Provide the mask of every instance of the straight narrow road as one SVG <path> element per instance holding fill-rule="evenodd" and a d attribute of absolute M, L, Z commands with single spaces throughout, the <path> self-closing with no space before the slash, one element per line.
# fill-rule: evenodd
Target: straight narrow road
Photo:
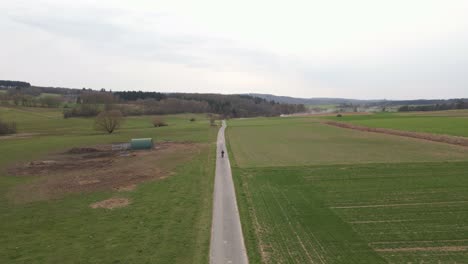
<path fill-rule="evenodd" d="M 236 200 L 236 196 L 233 182 L 231 169 L 226 147 L 224 133 L 226 127 L 226 123 L 224 120 L 219 131 L 217 141 L 217 155 L 214 194 L 212 229 L 210 251 L 210 264 L 247 264 L 248 260 L 244 243 L 239 214 Z M 224 158 L 221 157 L 221 150 L 225 150 Z"/>

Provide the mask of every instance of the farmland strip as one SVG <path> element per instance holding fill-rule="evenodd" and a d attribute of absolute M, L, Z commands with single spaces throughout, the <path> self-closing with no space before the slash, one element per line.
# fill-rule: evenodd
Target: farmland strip
<path fill-rule="evenodd" d="M 427 133 L 404 131 L 390 129 L 378 128 L 374 128 L 345 123 L 333 121 L 327 121 L 322 123 L 337 127 L 369 132 L 380 133 L 392 135 L 401 136 L 420 139 L 450 144 L 455 145 L 468 147 L 468 138 L 462 137 L 453 136 L 445 135 L 439 135 Z"/>

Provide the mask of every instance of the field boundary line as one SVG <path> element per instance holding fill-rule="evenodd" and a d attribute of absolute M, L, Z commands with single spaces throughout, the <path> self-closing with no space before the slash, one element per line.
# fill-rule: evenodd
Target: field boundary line
<path fill-rule="evenodd" d="M 436 205 L 449 204 L 453 204 L 468 203 L 468 201 L 449 201 L 445 202 L 433 202 L 415 203 L 411 203 L 391 204 L 386 204 L 366 205 L 360 205 L 340 206 L 333 206 L 329 208 L 338 209 L 343 209 L 362 208 L 368 208 L 387 207 L 410 206 L 427 205 Z"/>
<path fill-rule="evenodd" d="M 51 119 L 61 119 L 61 117 L 57 116 L 52 116 L 37 112 L 31 111 L 29 111 L 22 109 L 14 107 L 13 107 L 15 110 L 21 112 L 30 114 L 43 117 Z M 8 108 L 7 106 L 6 108 Z"/>
<path fill-rule="evenodd" d="M 369 245 L 388 244 L 401 244 L 422 243 L 430 243 L 449 242 L 464 242 L 468 241 L 468 239 L 451 239 L 453 240 L 448 239 L 444 239 L 442 240 L 417 240 L 399 241 L 384 241 L 370 242 Z"/>
<path fill-rule="evenodd" d="M 440 252 L 438 251 L 447 252 L 457 252 L 466 251 L 468 250 L 468 246 L 441 246 L 437 247 L 421 247 L 401 248 L 389 248 L 373 249 L 377 252 L 405 252 L 426 251 L 430 251 L 434 252 L 435 251 Z"/>

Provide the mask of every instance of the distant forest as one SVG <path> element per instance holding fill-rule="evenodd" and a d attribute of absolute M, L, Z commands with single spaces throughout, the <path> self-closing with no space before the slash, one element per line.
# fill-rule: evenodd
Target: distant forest
<path fill-rule="evenodd" d="M 30 83 L 18 81 L 2 80 L 0 80 L 0 86 L 5 87 L 15 87 L 21 88 L 30 87 L 31 85 Z"/>
<path fill-rule="evenodd" d="M 306 107 L 301 104 L 282 104 L 256 97 L 245 95 L 200 94 L 188 93 L 168 93 L 166 94 L 154 92 L 130 91 L 113 93 L 122 101 L 128 103 L 133 101 L 144 106 L 145 113 L 156 114 L 161 114 L 185 112 L 208 112 L 222 115 L 228 117 L 275 116 L 302 112 L 306 112 Z"/>
<path fill-rule="evenodd" d="M 107 91 L 103 88 L 99 90 L 94 90 L 85 88 L 77 89 L 32 86 L 28 83 L 16 81 L 0 81 L 0 89 L 7 90 L 6 94 L 0 95 L 2 101 L 10 101 L 16 105 L 31 106 L 43 106 L 47 107 L 53 104 L 46 104 L 45 101 L 54 101 L 49 96 L 45 96 L 47 100 L 38 98 L 42 93 L 53 94 L 59 94 L 64 102 L 64 117 L 87 116 L 95 116 L 103 109 L 118 109 L 127 115 L 159 114 L 194 113 L 211 113 L 220 115 L 226 118 L 264 116 L 276 116 L 301 112 L 306 112 L 306 107 L 302 104 L 287 104 L 248 95 L 197 94 L 193 93 L 169 93 L 134 91 L 121 91 L 117 92 Z"/>
<path fill-rule="evenodd" d="M 96 90 L 85 88 L 79 89 L 73 88 L 32 86 L 29 82 L 0 80 L 0 90 L 6 90 L 8 93 L 0 93 L 0 101 L 12 103 L 16 105 L 46 107 L 64 107 L 64 117 L 85 116 L 96 116 L 102 109 L 117 108 L 127 115 L 160 114 L 170 114 L 190 112 L 195 113 L 211 113 L 229 117 L 278 116 L 284 114 L 292 114 L 309 111 L 304 105 L 321 105 L 328 104 L 351 108 L 356 110 L 360 107 L 380 107 L 384 109 L 388 107 L 393 107 L 401 112 L 414 111 L 433 111 L 459 109 L 468 109 L 468 99 L 464 98 L 457 99 L 407 100 L 361 100 L 338 98 L 297 98 L 264 94 L 244 94 L 232 95 L 185 93 L 170 93 L 135 91 L 121 91 L 113 92 L 103 88 Z M 50 95 L 57 94 L 62 96 L 53 99 Z M 50 94 L 44 97 L 40 94 Z"/>
<path fill-rule="evenodd" d="M 133 91 L 124 91 L 120 92 L 114 92 L 114 94 L 118 96 L 121 99 L 127 101 L 135 101 L 139 99 L 154 99 L 159 100 L 166 99 L 167 95 L 163 93 L 157 92 L 153 92 Z"/>

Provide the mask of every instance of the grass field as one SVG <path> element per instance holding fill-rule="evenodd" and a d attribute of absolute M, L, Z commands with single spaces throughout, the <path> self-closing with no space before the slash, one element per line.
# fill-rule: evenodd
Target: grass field
<path fill-rule="evenodd" d="M 432 142 L 324 126 L 309 118 L 290 118 L 262 119 L 231 120 L 227 132 L 244 233 L 251 263 L 451 263 L 468 263 L 468 179 L 468 148 L 456 147 Z"/>
<path fill-rule="evenodd" d="M 327 117 L 327 119 L 331 119 L 335 121 L 343 121 L 365 126 L 370 127 L 386 128 L 391 129 L 430 133 L 443 134 L 468 137 L 468 111 L 460 110 L 462 111 L 445 111 L 421 113 L 390 113 L 355 116 L 345 115 L 341 118 L 333 117 Z"/>
<path fill-rule="evenodd" d="M 210 233 L 213 179 L 214 175 L 214 144 L 217 128 L 209 126 L 208 119 L 198 114 L 196 122 L 189 122 L 188 118 L 195 115 L 177 115 L 165 117 L 169 127 L 153 128 L 149 116 L 127 118 L 121 130 L 110 136 L 93 130 L 93 120 L 83 118 L 63 119 L 59 110 L 23 108 L 1 108 L 0 110 L 0 118 L 17 121 L 21 137 L 0 139 L 0 191 L 2 195 L 0 199 L 0 220 L 2 224 L 0 228 L 0 263 L 207 263 Z M 45 157 L 52 152 L 61 152 L 72 147 L 125 142 L 136 137 L 152 137 L 158 142 L 163 141 L 194 142 L 198 143 L 197 154 L 188 160 L 175 166 L 169 177 L 159 180 L 139 184 L 135 191 L 121 192 L 113 189 L 69 194 L 63 197 L 33 202 L 18 202 L 11 198 L 12 189 L 38 181 L 35 176 L 21 177 L 13 176 L 8 173 L 8 168 L 14 164 Z M 89 208 L 91 204 L 111 197 L 121 197 L 129 199 L 131 203 L 126 207 L 111 210 Z M 173 152 L 174 160 L 184 153 Z"/>
<path fill-rule="evenodd" d="M 48 97 L 46 96 L 55 97 L 61 97 L 61 96 L 60 94 L 50 93 L 42 93 L 38 96 L 41 97 Z"/>
<path fill-rule="evenodd" d="M 466 148 L 439 143 L 433 143 L 429 144 L 425 141 L 409 138 L 373 133 L 365 133 L 353 130 L 334 127 L 321 124 L 310 118 L 266 118 L 260 119 L 233 120 L 229 122 L 229 140 L 233 150 L 236 163 L 241 167 L 283 166 L 294 166 L 332 164 L 341 163 L 345 164 L 379 162 L 406 162 L 413 161 L 422 162 L 448 160 L 446 161 L 468 160 L 468 152 Z"/>

